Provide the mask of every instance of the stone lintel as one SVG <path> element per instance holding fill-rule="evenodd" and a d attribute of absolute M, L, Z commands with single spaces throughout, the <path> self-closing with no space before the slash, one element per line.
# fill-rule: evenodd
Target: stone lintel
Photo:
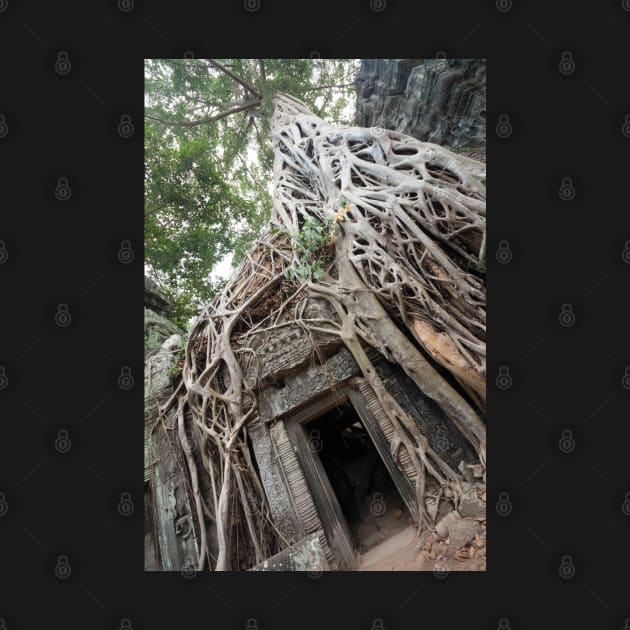
<path fill-rule="evenodd" d="M 285 378 L 284 386 L 280 387 L 269 386 L 259 394 L 261 416 L 262 420 L 267 422 L 284 417 L 288 414 L 296 411 L 307 402 L 330 390 L 334 387 L 342 384 L 351 377 L 359 373 L 359 369 L 350 352 L 345 348 L 341 348 L 338 352 L 329 358 L 322 364 L 311 365 Z"/>

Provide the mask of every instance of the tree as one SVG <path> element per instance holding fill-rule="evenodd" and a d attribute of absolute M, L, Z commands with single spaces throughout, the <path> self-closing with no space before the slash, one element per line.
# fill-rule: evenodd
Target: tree
<path fill-rule="evenodd" d="M 231 570 L 244 555 L 252 565 L 283 544 L 274 529 L 259 478 L 251 463 L 245 436 L 248 421 L 257 413 L 255 383 L 245 377 L 244 363 L 254 350 L 240 351 L 232 341 L 237 330 L 240 344 L 255 332 L 279 325 L 282 313 L 311 332 L 337 335 L 346 345 L 392 423 L 396 436 L 391 446 L 395 458 L 405 449 L 416 469 L 416 491 L 422 527 L 434 524 L 424 504 L 430 487 L 457 506 L 462 489 L 463 476 L 431 448 L 425 435 L 382 384 L 364 346 L 374 347 L 391 362 L 399 365 L 419 388 L 439 405 L 478 455 L 481 468 L 485 467 L 485 284 L 485 165 L 436 146 L 390 131 L 338 126 L 326 123 L 291 96 L 278 95 L 272 122 L 274 154 L 274 194 L 269 229 L 257 240 L 221 293 L 203 309 L 189 336 L 180 386 L 162 410 L 177 409 L 180 439 L 192 480 L 202 534 L 202 569 L 207 559 L 214 570 Z M 334 308 L 334 318 L 305 319 L 301 316 L 303 299 L 324 298 Z M 261 317 L 251 317 L 280 290 L 282 302 Z M 218 557 L 210 557 L 205 527 L 212 528 L 218 542 Z M 210 481 L 210 490 L 202 496 L 198 481 L 199 466 Z M 229 534 L 234 523 L 242 532 L 237 546 Z M 448 378 L 435 368 L 426 353 L 449 374 Z"/>
<path fill-rule="evenodd" d="M 287 91 L 303 99 L 318 112 L 337 121 L 348 104 L 357 63 L 343 60 L 295 60 L 187 59 L 182 60 L 147 60 L 145 67 L 145 259 L 147 270 L 158 282 L 174 306 L 172 318 L 182 326 L 222 285 L 221 280 L 210 275 L 217 263 L 232 254 L 237 263 L 269 217 L 271 206 L 269 191 L 272 160 L 268 125 L 274 93 Z"/>

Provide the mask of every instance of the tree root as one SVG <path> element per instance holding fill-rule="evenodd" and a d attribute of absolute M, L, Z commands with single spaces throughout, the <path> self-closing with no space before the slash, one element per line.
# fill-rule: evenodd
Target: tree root
<path fill-rule="evenodd" d="M 485 425 L 480 416 L 485 406 L 485 169 L 480 163 L 394 132 L 329 126 L 291 96 L 277 96 L 271 130 L 275 150 L 273 211 L 270 226 L 232 276 L 222 293 L 203 308 L 189 335 L 180 387 L 164 407 L 177 406 L 179 439 L 190 474 L 202 537 L 201 546 L 210 569 L 221 571 L 254 565 L 288 545 L 271 520 L 265 494 L 246 446 L 248 424 L 257 417 L 258 359 L 246 342 L 250 336 L 292 323 L 301 326 L 310 337 L 323 333 L 336 335 L 345 343 L 396 430 L 390 447 L 398 463 L 404 448 L 414 465 L 420 529 L 434 525 L 425 503 L 430 479 L 438 502 L 445 497 L 457 501 L 462 477 L 431 448 L 418 426 L 386 389 L 364 347 L 373 346 L 388 360 L 400 366 L 424 394 L 435 401 L 473 447 L 485 466 Z M 290 239 L 302 229 L 308 216 L 322 226 L 333 226 L 329 243 L 335 243 L 337 257 L 324 277 L 286 280 L 287 271 L 304 263 Z M 313 298 L 325 298 L 333 307 L 335 318 L 304 318 L 306 302 Z M 419 348 L 461 382 L 463 392 L 448 384 Z M 202 497 L 199 486 L 199 473 L 207 475 L 210 496 Z M 186 435 L 184 419 L 191 415 L 194 437 Z M 313 251 L 311 262 L 324 252 Z M 210 549 L 209 539 L 216 540 L 216 549 Z M 406 336 L 396 322 L 410 333 Z"/>

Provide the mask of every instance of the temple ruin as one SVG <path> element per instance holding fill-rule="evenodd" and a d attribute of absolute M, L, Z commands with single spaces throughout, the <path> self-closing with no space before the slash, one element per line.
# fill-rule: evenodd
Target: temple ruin
<path fill-rule="evenodd" d="M 202 310 L 184 346 L 180 332 L 155 319 L 162 318 L 156 287 L 147 289 L 151 334 L 145 329 L 145 568 L 152 570 L 358 570 L 368 553 L 387 538 L 410 528 L 418 534 L 432 529 L 454 511 L 460 518 L 482 518 L 486 505 L 479 499 L 485 478 L 485 165 L 389 131 L 330 127 L 290 97 L 278 97 L 272 126 L 276 153 L 274 207 L 270 228 L 235 272 L 224 292 Z M 314 220 L 314 235 L 328 235 L 312 252 L 299 251 L 296 234 Z M 303 275 L 291 271 L 306 261 L 312 266 Z"/>

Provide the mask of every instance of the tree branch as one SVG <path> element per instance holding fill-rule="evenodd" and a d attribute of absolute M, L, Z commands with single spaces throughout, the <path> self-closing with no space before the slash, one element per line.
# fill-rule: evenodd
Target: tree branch
<path fill-rule="evenodd" d="M 254 108 L 260 104 L 260 100 L 256 99 L 239 104 L 218 113 L 197 120 L 187 121 L 169 121 L 156 116 L 145 114 L 145 118 L 152 119 L 167 125 L 189 128 L 213 122 L 229 116 L 236 113 Z"/>
<path fill-rule="evenodd" d="M 144 212 L 145 219 L 150 216 L 169 206 L 171 204 L 163 204 L 163 205 L 147 210 L 145 208 L 145 214 Z"/>
<path fill-rule="evenodd" d="M 327 89 L 338 88 L 352 87 L 355 83 L 349 83 L 347 84 L 331 84 L 319 86 L 315 86 L 305 89 L 304 92 L 307 92 Z"/>
<path fill-rule="evenodd" d="M 240 77 L 234 73 L 226 67 L 216 61 L 212 59 L 207 59 L 208 63 L 217 68 L 229 76 L 234 80 L 240 84 L 246 89 L 255 95 L 260 99 L 261 95 L 253 86 L 244 79 Z"/>

